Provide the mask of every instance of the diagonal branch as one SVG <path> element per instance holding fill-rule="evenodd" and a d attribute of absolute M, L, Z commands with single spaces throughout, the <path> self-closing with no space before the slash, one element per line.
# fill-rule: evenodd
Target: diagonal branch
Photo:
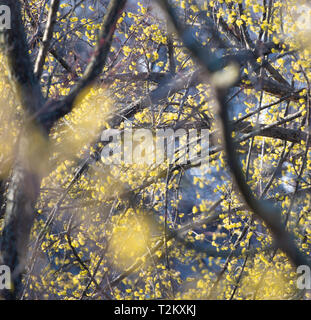
<path fill-rule="evenodd" d="M 35 66 L 34 70 L 35 74 L 38 79 L 41 77 L 46 57 L 49 50 L 50 45 L 53 34 L 54 24 L 55 26 L 57 16 L 57 12 L 59 8 L 60 2 L 60 0 L 52 0 L 45 29 L 44 33 L 41 47 L 40 47 L 36 62 L 35 61 Z"/>
<path fill-rule="evenodd" d="M 86 89 L 92 85 L 99 77 L 106 63 L 111 46 L 113 37 L 119 17 L 126 3 L 126 0 L 111 0 L 104 18 L 102 28 L 99 35 L 96 47 L 89 63 L 83 75 L 76 85 L 72 89 L 68 96 L 61 100 L 48 102 L 45 107 L 44 114 L 40 114 L 40 120 L 49 130 L 56 121 L 67 114 L 71 111 L 78 96 Z"/>
<path fill-rule="evenodd" d="M 105 16 L 103 22 L 102 28 L 99 36 L 97 45 L 94 51 L 89 64 L 86 69 L 84 74 L 78 83 L 71 91 L 65 99 L 64 110 L 62 110 L 62 116 L 70 111 L 75 100 L 80 93 L 86 88 L 93 84 L 94 82 L 99 76 L 101 74 L 106 62 L 111 46 L 113 37 L 119 17 L 126 3 L 126 0 L 111 0 Z"/>

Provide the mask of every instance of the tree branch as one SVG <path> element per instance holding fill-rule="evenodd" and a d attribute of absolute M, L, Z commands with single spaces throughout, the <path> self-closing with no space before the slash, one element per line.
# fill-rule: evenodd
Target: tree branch
<path fill-rule="evenodd" d="M 44 99 L 42 94 L 40 85 L 33 72 L 33 65 L 29 56 L 29 49 L 27 43 L 25 31 L 22 22 L 20 1 L 15 1 L 13 6 L 11 0 L 0 0 L 0 5 L 5 5 L 11 8 L 11 19 L 12 29 L 5 29 L 0 32 L 0 44 L 2 49 L 7 57 L 9 70 L 10 78 L 15 85 L 18 96 L 21 98 L 21 103 L 30 114 L 37 112 L 42 108 Z"/>
<path fill-rule="evenodd" d="M 35 63 L 35 67 L 34 69 L 35 75 L 38 79 L 41 77 L 43 68 L 47 54 L 49 50 L 50 43 L 53 36 L 53 32 L 54 26 L 56 22 L 57 14 L 59 8 L 60 2 L 60 0 L 52 0 L 45 29 L 42 41 L 42 44 L 39 50 L 39 51 L 36 62 Z"/>
<path fill-rule="evenodd" d="M 117 22 L 122 11 L 126 3 L 126 0 L 111 0 L 105 16 L 103 22 L 102 28 L 99 37 L 97 45 L 94 51 L 89 64 L 86 69 L 84 74 L 80 80 L 65 99 L 63 102 L 62 110 L 60 110 L 59 117 L 64 115 L 70 112 L 75 100 L 80 93 L 87 87 L 92 85 L 102 72 L 103 68 L 105 65 L 111 46 L 113 37 L 116 27 Z"/>

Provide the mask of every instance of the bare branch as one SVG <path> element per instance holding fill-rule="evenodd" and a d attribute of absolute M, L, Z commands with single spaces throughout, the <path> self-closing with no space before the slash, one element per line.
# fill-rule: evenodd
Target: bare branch
<path fill-rule="evenodd" d="M 49 50 L 50 43 L 53 36 L 53 32 L 54 26 L 56 22 L 57 14 L 59 8 L 60 2 L 60 0 L 52 0 L 45 29 L 42 41 L 42 44 L 39 50 L 39 51 L 35 65 L 34 71 L 37 78 L 40 78 L 42 74 L 43 67 L 45 62 L 45 59 Z"/>
<path fill-rule="evenodd" d="M 107 12 L 104 18 L 102 28 L 99 37 L 98 42 L 93 54 L 90 62 L 86 69 L 84 74 L 81 79 L 76 86 L 72 89 L 70 93 L 65 99 L 62 110 L 59 116 L 62 116 L 70 111 L 75 100 L 80 93 L 87 87 L 93 84 L 102 72 L 104 66 L 109 53 L 112 42 L 113 37 L 118 19 L 126 3 L 126 0 L 112 0 L 109 5 Z"/>

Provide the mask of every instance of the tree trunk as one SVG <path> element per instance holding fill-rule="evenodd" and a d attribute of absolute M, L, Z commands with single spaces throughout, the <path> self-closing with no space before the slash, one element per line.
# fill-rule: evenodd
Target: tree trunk
<path fill-rule="evenodd" d="M 27 247 L 29 240 L 29 236 L 35 217 L 35 207 L 36 201 L 39 195 L 41 177 L 35 165 L 37 161 L 34 157 L 38 158 L 40 153 L 35 153 L 43 150 L 37 150 L 39 145 L 34 145 L 30 138 L 32 135 L 27 133 L 20 139 L 18 152 L 8 188 L 6 197 L 5 216 L 4 226 L 1 245 L 2 259 L 1 263 L 10 267 L 11 271 L 11 279 L 12 281 L 11 290 L 5 290 L 3 293 L 5 299 L 18 299 L 21 290 L 23 269 L 25 265 L 25 260 L 27 257 Z M 40 159 L 43 161 L 40 155 Z"/>

